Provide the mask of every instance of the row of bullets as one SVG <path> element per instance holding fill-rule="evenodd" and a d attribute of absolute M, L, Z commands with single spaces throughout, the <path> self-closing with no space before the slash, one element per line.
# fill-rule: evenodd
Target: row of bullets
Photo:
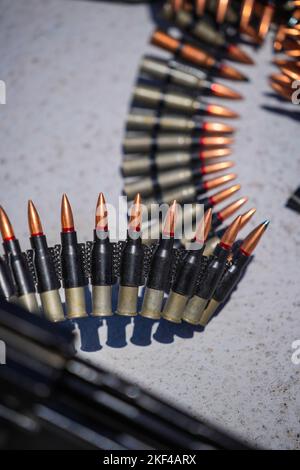
<path fill-rule="evenodd" d="M 179 37 L 172 31 L 156 30 L 150 39 L 151 44 L 172 54 L 169 60 L 147 54 L 141 60 L 137 83 L 132 94 L 132 106 L 126 120 L 126 135 L 123 141 L 124 158 L 122 162 L 122 173 L 125 178 L 124 192 L 131 202 L 137 192 L 143 197 L 143 204 L 149 209 L 154 202 L 171 204 L 174 199 L 181 204 L 193 204 L 189 211 L 185 212 L 186 217 L 195 220 L 197 213 L 197 204 L 204 204 L 205 208 L 214 207 L 229 198 L 240 189 L 240 185 L 234 184 L 218 191 L 216 189 L 236 179 L 237 175 L 233 173 L 218 174 L 233 167 L 235 163 L 224 159 L 231 154 L 231 146 L 235 129 L 231 124 L 211 121 L 205 117 L 239 118 L 236 112 L 222 105 L 206 102 L 204 97 L 210 96 L 230 100 L 241 100 L 242 95 L 228 86 L 216 81 L 215 77 L 237 81 L 248 81 L 247 77 L 223 59 L 248 64 L 253 64 L 251 57 L 236 44 L 236 40 L 232 38 L 211 21 L 209 14 L 198 17 L 184 1 L 181 6 L 172 2 L 165 2 L 163 9 L 163 18 L 180 28 L 183 34 Z M 240 198 L 213 215 L 224 221 L 248 199 Z M 158 232 L 162 230 L 162 223 L 157 221 L 152 224 Z"/>
<path fill-rule="evenodd" d="M 299 0 L 284 2 L 281 8 L 281 15 L 280 20 L 274 41 L 273 48 L 275 54 L 281 56 L 274 59 L 274 64 L 279 68 L 279 72 L 273 73 L 270 77 L 270 84 L 273 90 L 282 98 L 288 101 L 292 101 L 292 95 L 299 86 L 297 83 L 300 79 L 300 4 Z M 293 85 L 296 82 L 296 86 Z"/>
<path fill-rule="evenodd" d="M 170 293 L 163 309 L 162 302 L 170 276 L 168 260 L 169 247 L 173 247 L 172 236 L 162 239 L 166 233 L 166 222 L 151 221 L 151 234 L 160 239 L 151 263 L 151 269 L 147 280 L 141 315 L 155 319 L 161 316 L 175 323 L 183 320 L 192 324 L 205 326 L 219 306 L 226 300 L 243 273 L 253 251 L 269 222 L 264 222 L 255 229 L 232 254 L 232 247 L 239 231 L 255 213 L 255 209 L 251 209 L 234 220 L 227 228 L 221 225 L 248 201 L 244 196 L 212 214 L 212 209 L 240 190 L 240 184 L 234 184 L 211 194 L 217 188 L 236 179 L 237 175 L 233 173 L 214 175 L 235 166 L 233 162 L 223 159 L 231 154 L 235 127 L 224 122 L 213 122 L 206 118 L 239 118 L 238 113 L 222 105 L 207 103 L 208 96 L 231 100 L 242 100 L 242 95 L 230 87 L 218 82 L 218 78 L 234 81 L 248 81 L 247 77 L 227 61 L 250 65 L 254 63 L 252 59 L 237 43 L 244 41 L 258 47 L 265 38 L 277 13 L 274 2 L 208 0 L 194 1 L 165 1 L 162 10 L 163 20 L 176 29 L 158 29 L 152 35 L 150 43 L 158 48 L 171 54 L 169 59 L 146 55 L 141 60 L 137 84 L 133 89 L 131 109 L 127 117 L 125 138 L 123 142 L 124 158 L 122 164 L 122 173 L 125 178 L 124 192 L 131 201 L 137 192 L 144 196 L 143 204 L 149 209 L 154 202 L 171 204 L 175 200 L 181 204 L 192 204 L 185 213 L 183 222 L 186 229 L 188 220 L 194 222 L 199 208 L 198 204 L 203 204 L 206 211 L 202 224 L 202 238 L 190 228 L 180 242 L 186 249 L 186 254 L 175 275 Z M 199 282 L 198 275 L 203 267 L 203 256 L 209 256 L 203 279 Z M 191 241 L 200 245 L 198 250 L 190 250 Z M 174 216 L 173 223 L 175 233 L 177 224 Z M 130 303 L 130 293 L 126 292 L 127 298 Z M 151 236 L 146 242 L 152 243 Z"/>
<path fill-rule="evenodd" d="M 163 307 L 164 296 L 168 292 L 175 253 L 174 247 L 177 211 L 177 204 L 174 200 L 166 215 L 162 233 L 154 248 L 146 281 L 141 316 L 155 320 L 161 317 L 178 324 L 182 319 L 192 324 L 205 326 L 219 305 L 225 301 L 237 284 L 255 248 L 269 222 L 262 223 L 250 233 L 236 249 L 232 250 L 237 235 L 255 213 L 255 208 L 237 217 L 228 227 L 220 231 L 216 230 L 220 222 L 217 215 L 212 213 L 211 207 L 207 209 L 196 230 L 194 238 L 176 267 L 167 301 Z M 32 201 L 28 202 L 28 219 L 33 257 L 34 277 L 29 266 L 28 259 L 23 253 L 10 221 L 3 208 L 0 209 L 0 225 L 5 256 L 0 258 L 0 296 L 10 302 L 16 302 L 32 313 L 40 312 L 35 290 L 39 293 L 43 314 L 51 321 L 57 322 L 65 320 L 65 316 L 59 291 L 60 287 L 53 256 L 48 246 L 39 215 Z M 61 207 L 61 243 L 60 248 L 61 276 L 65 293 L 66 315 L 69 320 L 88 316 L 85 293 L 88 282 L 78 243 L 71 206 L 67 196 L 63 195 Z M 131 208 L 126 241 L 122 249 L 119 274 L 119 287 L 117 313 L 121 315 L 132 316 L 137 314 L 139 289 L 144 283 L 145 252 L 141 237 L 142 209 L 141 197 L 138 193 Z M 110 240 L 108 226 L 108 215 L 104 197 L 101 192 L 97 202 L 94 235 L 91 254 L 92 316 L 109 316 L 113 314 L 112 305 L 112 286 L 116 281 L 114 273 L 113 246 Z M 209 242 L 213 237 L 215 242 L 209 248 Z"/>

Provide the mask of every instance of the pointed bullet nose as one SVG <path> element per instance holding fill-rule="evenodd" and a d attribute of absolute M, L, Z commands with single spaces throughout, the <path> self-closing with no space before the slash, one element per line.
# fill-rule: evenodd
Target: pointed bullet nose
<path fill-rule="evenodd" d="M 240 229 L 241 216 L 237 216 L 227 229 L 221 239 L 220 243 L 223 247 L 230 250 L 237 236 Z"/>
<path fill-rule="evenodd" d="M 218 133 L 224 134 L 231 133 L 235 132 L 235 128 L 232 126 L 224 123 L 216 122 L 204 122 L 202 126 L 204 132 L 213 133 L 219 134 Z"/>
<path fill-rule="evenodd" d="M 95 219 L 95 229 L 99 231 L 108 231 L 108 215 L 107 211 L 105 198 L 102 192 L 101 192 L 98 197 L 96 208 Z"/>
<path fill-rule="evenodd" d="M 68 198 L 66 194 L 64 193 L 62 197 L 61 208 L 61 224 L 62 232 L 73 232 L 74 230 L 74 222 L 73 215 L 70 203 Z"/>
<path fill-rule="evenodd" d="M 240 230 L 248 223 L 255 213 L 256 212 L 256 208 L 252 208 L 241 216 Z"/>
<path fill-rule="evenodd" d="M 236 192 L 240 190 L 241 186 L 240 184 L 235 184 L 237 185 L 233 185 L 230 187 L 220 191 L 210 197 L 210 200 L 213 205 L 220 204 L 218 203 L 222 202 L 231 196 Z"/>
<path fill-rule="evenodd" d="M 14 231 L 9 219 L 5 211 L 1 205 L 0 207 L 0 229 L 3 241 L 5 241 L 10 240 L 15 238 Z"/>
<path fill-rule="evenodd" d="M 204 214 L 197 228 L 195 235 L 195 239 L 197 242 L 202 244 L 206 242 L 209 232 L 210 234 L 212 219 L 212 210 L 210 207 Z"/>
<path fill-rule="evenodd" d="M 40 218 L 36 208 L 32 200 L 28 200 L 28 219 L 29 229 L 31 236 L 36 236 L 43 235 L 43 230 Z"/>
<path fill-rule="evenodd" d="M 172 204 L 169 208 L 165 219 L 163 231 L 163 235 L 167 237 L 174 237 L 175 231 L 176 220 L 177 210 L 177 202 L 175 199 Z"/>
<path fill-rule="evenodd" d="M 207 180 L 204 182 L 204 186 L 207 191 L 213 189 L 230 181 L 236 178 L 237 176 L 236 174 L 232 173 L 224 175 L 223 175 L 219 177 Z"/>
<path fill-rule="evenodd" d="M 235 163 L 231 161 L 226 161 L 228 162 L 220 162 L 204 166 L 203 168 L 202 166 L 201 172 L 204 176 L 204 174 L 209 174 L 222 171 L 229 168 L 233 167 L 235 164 Z"/>
<path fill-rule="evenodd" d="M 131 207 L 130 216 L 128 227 L 128 230 L 134 232 L 140 232 L 141 228 L 142 216 L 141 199 L 141 196 L 138 192 Z"/>
<path fill-rule="evenodd" d="M 219 83 L 213 83 L 210 88 L 213 94 L 214 95 L 223 98 L 233 99 L 238 100 L 243 98 L 243 96 L 239 93 L 224 85 Z"/>
<path fill-rule="evenodd" d="M 218 213 L 218 219 L 223 222 L 225 220 L 230 217 L 243 205 L 248 201 L 248 198 L 247 197 L 243 197 L 239 199 L 230 204 L 220 211 Z"/>
<path fill-rule="evenodd" d="M 250 256 L 253 252 L 258 244 L 262 236 L 267 228 L 269 224 L 269 220 L 266 220 L 249 233 L 247 237 L 245 238 L 240 247 L 240 251 L 244 253 L 246 256 Z"/>
<path fill-rule="evenodd" d="M 244 51 L 240 48 L 234 44 L 230 44 L 227 49 L 228 57 L 237 62 L 247 65 L 253 65 L 254 63 L 253 59 Z"/>
<path fill-rule="evenodd" d="M 204 136 L 199 139 L 199 141 L 200 145 L 212 147 L 222 147 L 228 145 L 230 145 L 234 143 L 234 139 L 232 137 L 228 137 L 214 136 L 215 137 L 209 136 Z"/>
<path fill-rule="evenodd" d="M 234 68 L 226 64 L 220 64 L 219 69 L 219 74 L 224 78 L 226 78 L 238 81 L 249 81 L 249 79 L 243 74 Z"/>
<path fill-rule="evenodd" d="M 209 115 L 214 116 L 226 118 L 236 118 L 240 116 L 234 111 L 230 109 L 223 106 L 212 104 L 208 104 L 206 108 L 206 111 Z"/>

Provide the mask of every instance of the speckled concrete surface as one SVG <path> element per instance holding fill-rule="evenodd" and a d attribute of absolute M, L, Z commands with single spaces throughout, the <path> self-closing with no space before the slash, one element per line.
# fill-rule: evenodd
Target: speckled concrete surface
<path fill-rule="evenodd" d="M 252 226 L 267 217 L 271 219 L 271 225 L 243 281 L 221 313 L 210 323 L 205 332 L 186 326 L 173 326 L 163 322 L 159 324 L 138 318 L 132 321 L 113 317 L 109 322 L 90 319 L 80 326 L 83 356 L 108 367 L 211 422 L 238 434 L 245 440 L 257 446 L 287 449 L 300 448 L 300 367 L 291 362 L 293 340 L 300 339 L 299 309 L 300 305 L 299 272 L 300 236 L 298 215 L 283 207 L 286 199 L 299 182 L 300 167 L 299 146 L 299 122 L 292 116 L 296 106 L 282 103 L 269 94 L 266 78 L 273 68 L 270 64 L 271 47 L 268 42 L 255 56 L 256 67 L 246 68 L 252 83 L 235 86 L 245 94 L 245 102 L 230 104 L 243 115 L 239 121 L 234 157 L 243 191 L 250 199 L 248 207 L 257 206 L 258 210 Z M 148 37 L 152 29 L 151 19 L 146 6 L 119 6 L 93 2 L 50 0 L 0 0 L 0 78 L 7 83 L 7 104 L 0 107 L 1 117 L 0 135 L 1 149 L 1 202 L 10 215 L 24 246 L 27 242 L 26 201 L 30 197 L 37 203 L 50 243 L 58 241 L 60 196 L 63 191 L 67 192 L 72 202 L 80 238 L 86 240 L 91 237 L 94 207 L 98 191 L 103 191 L 110 202 L 115 203 L 121 188 L 121 179 L 118 173 L 120 158 L 120 144 L 128 101 L 140 56 L 145 52 Z M 270 112 L 263 109 L 264 105 L 272 106 L 281 112 Z"/>

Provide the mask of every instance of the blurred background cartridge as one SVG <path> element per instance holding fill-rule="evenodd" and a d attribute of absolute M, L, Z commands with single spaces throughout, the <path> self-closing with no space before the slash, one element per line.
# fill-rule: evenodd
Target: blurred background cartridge
<path fill-rule="evenodd" d="M 164 226 L 160 240 L 152 256 L 149 273 L 147 279 L 143 302 L 141 313 L 142 316 L 154 319 L 159 319 L 161 315 L 161 310 L 165 293 L 170 283 L 171 272 L 173 257 L 173 251 L 177 205 L 176 201 L 174 201 L 168 211 L 164 222 Z"/>
<path fill-rule="evenodd" d="M 240 81 L 246 81 L 248 80 L 246 76 L 233 67 L 223 62 L 220 62 L 211 55 L 207 53 L 202 49 L 184 41 L 181 41 L 173 36 L 161 30 L 156 30 L 152 36 L 151 41 L 152 44 L 170 52 L 175 53 L 182 59 L 204 68 L 209 69 L 212 73 L 224 78 Z"/>
<path fill-rule="evenodd" d="M 216 289 L 212 298 L 203 313 L 199 321 L 199 324 L 204 327 L 206 325 L 218 308 L 228 297 L 237 284 L 243 273 L 250 259 L 251 255 L 256 247 L 269 224 L 269 221 L 265 221 L 253 230 L 244 240 L 239 248 L 237 253 L 234 258 L 232 264 L 229 265 Z"/>
<path fill-rule="evenodd" d="M 127 240 L 121 254 L 120 281 L 117 312 L 119 315 L 132 316 L 137 314 L 138 287 L 144 284 L 143 273 L 144 251 L 141 238 L 142 208 L 141 205 L 141 197 L 138 193 L 131 208 L 128 226 Z"/>
<path fill-rule="evenodd" d="M 92 314 L 95 316 L 109 316 L 113 314 L 112 309 L 112 286 L 115 281 L 113 271 L 113 247 L 109 240 L 108 221 L 108 217 L 105 199 L 103 193 L 100 193 L 97 203 L 95 219 L 94 240 L 91 253 L 91 273 L 92 295 Z"/>
<path fill-rule="evenodd" d="M 197 183 L 203 176 L 223 171 L 234 166 L 234 162 L 227 161 L 225 162 L 220 162 L 207 165 L 196 165 L 192 168 L 185 168 L 163 172 L 162 173 L 153 171 L 152 175 L 148 177 L 147 176 L 138 179 L 132 182 L 125 182 L 124 187 L 124 192 L 130 200 L 131 200 L 138 191 L 143 196 L 147 196 L 151 195 L 157 191 L 162 191 L 169 188 L 193 182 Z"/>
<path fill-rule="evenodd" d="M 199 196 L 205 192 L 223 185 L 224 184 L 235 179 L 237 174 L 231 173 L 229 174 L 223 175 L 216 178 L 211 178 L 207 180 L 198 182 L 194 184 L 184 185 L 174 188 L 172 188 L 156 193 L 156 197 L 152 197 L 144 200 L 142 204 L 148 208 L 153 204 L 158 203 L 156 202 L 171 204 L 173 200 L 177 200 L 178 203 L 191 203 L 197 200 L 199 201 Z"/>
<path fill-rule="evenodd" d="M 235 99 L 241 99 L 242 95 L 231 88 L 227 86 L 209 79 L 207 73 L 197 68 L 182 62 L 172 59 L 167 60 L 151 56 L 144 56 L 141 61 L 140 68 L 140 75 L 159 80 L 166 80 L 172 85 L 180 87 L 196 93 L 215 96 L 222 98 Z"/>
<path fill-rule="evenodd" d="M 152 108 L 156 108 L 161 107 L 165 109 L 187 114 L 205 115 L 209 116 L 227 118 L 237 118 L 238 114 L 234 111 L 222 105 L 211 104 L 204 102 L 198 97 L 190 96 L 184 93 L 169 91 L 163 92 L 160 87 L 141 85 L 139 85 L 134 88 L 133 95 L 133 100 L 134 104 L 143 105 Z"/>
<path fill-rule="evenodd" d="M 6 213 L 2 207 L 0 207 L 0 228 L 3 241 L 3 246 L 6 260 L 10 267 L 17 293 L 19 303 L 24 308 L 32 313 L 38 313 L 39 309 L 36 296 L 36 291 L 33 277 L 29 269 L 26 257 L 22 252 L 18 239 L 15 236 L 14 230 Z"/>
<path fill-rule="evenodd" d="M 181 322 L 182 315 L 189 297 L 193 294 L 201 268 L 201 260 L 203 252 L 205 246 L 205 242 L 211 227 L 212 210 L 208 209 L 204 215 L 196 231 L 194 239 L 186 255 L 177 270 L 175 279 L 174 281 L 162 314 L 165 319 L 177 323 Z"/>
<path fill-rule="evenodd" d="M 87 316 L 85 296 L 85 287 L 88 282 L 84 270 L 82 253 L 77 240 L 77 234 L 75 230 L 73 215 L 70 203 L 65 193 L 62 198 L 61 207 L 61 259 L 63 286 L 65 290 L 66 305 L 67 317 L 70 319 L 83 317 Z"/>
<path fill-rule="evenodd" d="M 122 163 L 121 170 L 124 177 L 140 176 L 150 174 L 154 168 L 158 171 L 165 171 L 176 168 L 188 167 L 200 161 L 203 163 L 216 159 L 229 156 L 232 153 L 230 148 L 225 147 L 223 148 L 215 148 L 207 150 L 203 150 L 192 152 L 179 151 L 159 152 L 155 152 L 151 158 L 146 154 L 139 154 L 129 155 L 124 158 Z"/>
<path fill-rule="evenodd" d="M 204 274 L 203 279 L 192 298 L 189 301 L 183 313 L 183 320 L 189 323 L 197 325 L 205 308 L 212 297 L 215 290 L 224 272 L 229 254 L 240 228 L 240 222 L 241 216 L 238 216 L 230 225 L 223 236 L 220 242 L 215 249 L 212 257 L 208 264 Z"/>
<path fill-rule="evenodd" d="M 52 256 L 47 244 L 46 236 L 44 235 L 42 225 L 37 211 L 32 201 L 28 201 L 28 217 L 29 229 L 31 236 L 30 241 L 33 251 L 33 260 L 37 281 L 37 289 L 40 295 L 43 312 L 48 320 L 55 322 L 64 320 L 64 313 L 59 293 L 60 283 L 57 276 Z"/>
<path fill-rule="evenodd" d="M 207 149 L 210 148 L 222 148 L 231 145 L 235 140 L 230 136 L 189 136 L 185 134 L 170 134 L 158 132 L 155 137 L 144 134 L 137 136 L 126 136 L 123 142 L 123 152 L 129 154 L 143 152 L 150 152 L 154 150 L 162 151 L 165 150 L 187 150 L 195 148 Z"/>
<path fill-rule="evenodd" d="M 140 111 L 132 111 L 127 117 L 126 126 L 127 130 L 155 131 L 160 130 L 165 132 L 192 133 L 203 132 L 206 134 L 221 134 L 233 133 L 235 129 L 231 126 L 225 123 L 217 122 L 204 121 L 197 117 L 190 119 L 184 117 L 165 114 L 163 113 L 158 117 L 155 112 L 151 111 L 144 112 Z"/>
<path fill-rule="evenodd" d="M 176 13 L 168 1 L 164 6 L 163 10 L 164 18 L 175 23 L 180 28 L 187 31 L 190 34 L 199 40 L 215 48 L 227 58 L 231 60 L 245 64 L 253 64 L 251 57 L 244 51 L 234 43 L 230 43 L 226 40 L 226 36 L 219 30 L 214 27 L 207 17 L 195 21 L 193 15 L 190 13 L 180 8 Z M 221 20 L 221 11 L 217 17 L 217 23 L 224 23 Z M 222 15 L 223 17 L 224 12 L 223 10 Z"/>

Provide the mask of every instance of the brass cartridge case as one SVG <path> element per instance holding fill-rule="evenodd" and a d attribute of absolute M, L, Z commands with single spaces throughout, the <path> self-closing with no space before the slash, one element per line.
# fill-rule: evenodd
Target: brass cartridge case
<path fill-rule="evenodd" d="M 120 285 L 119 290 L 118 301 L 117 314 L 125 316 L 137 316 L 137 309 L 138 289 L 140 288 L 136 287 L 124 286 Z"/>
<path fill-rule="evenodd" d="M 174 323 L 181 323 L 182 316 L 182 312 L 185 306 L 187 301 L 187 297 L 177 293 L 171 291 L 168 298 L 162 313 L 162 317 L 165 319 Z"/>
<path fill-rule="evenodd" d="M 174 152 L 157 153 L 153 161 L 149 158 L 132 158 L 124 159 L 122 165 L 122 170 L 125 177 L 136 176 L 140 176 L 145 175 L 150 173 L 154 163 L 158 171 L 163 171 L 168 169 L 177 168 L 183 167 L 188 165 L 191 161 L 191 154 L 188 152 L 178 152 L 174 151 Z"/>
<path fill-rule="evenodd" d="M 88 316 L 86 311 L 85 296 L 85 287 L 75 287 L 73 288 L 66 288 L 65 291 L 66 302 L 67 318 L 71 319 L 84 317 Z"/>
<path fill-rule="evenodd" d="M 180 70 L 173 67 L 164 62 L 146 57 L 142 59 L 141 66 L 141 71 L 146 73 L 156 78 L 160 79 L 164 79 L 168 76 L 172 84 L 189 88 L 194 89 L 201 89 L 206 82 L 204 73 L 199 71 L 198 75 L 202 74 L 200 77 L 187 71 Z"/>
<path fill-rule="evenodd" d="M 143 130 L 148 131 L 154 128 L 158 127 L 162 130 L 168 132 L 176 131 L 185 133 L 189 133 L 196 129 L 197 125 L 197 122 L 191 119 L 187 119 L 179 117 L 175 117 L 164 115 L 159 118 L 153 114 L 138 114 L 132 113 L 127 116 L 127 121 L 126 125 L 129 130 Z"/>
<path fill-rule="evenodd" d="M 185 184 L 192 181 L 193 177 L 193 171 L 188 168 L 186 169 L 176 170 L 157 174 L 157 183 L 160 189 L 165 189 L 180 185 Z M 131 183 L 125 183 L 124 187 L 124 191 L 129 199 L 132 199 L 138 192 L 143 196 L 147 196 L 152 194 L 155 190 L 153 179 L 150 177 L 145 177 Z"/>
<path fill-rule="evenodd" d="M 92 288 L 92 306 L 93 304 L 92 313 L 93 316 L 109 316 L 113 315 L 112 308 L 112 286 L 108 285 L 99 286 L 95 284 Z"/>
<path fill-rule="evenodd" d="M 171 93 L 162 93 L 160 89 L 158 88 L 146 86 L 138 86 L 134 88 L 133 96 L 134 100 L 138 103 L 152 107 L 156 108 L 162 102 L 166 108 L 184 112 L 192 114 L 198 111 L 203 108 L 203 104 L 198 100 L 183 94 L 173 92 Z"/>
<path fill-rule="evenodd" d="M 187 322 L 194 325 L 198 325 L 204 310 L 208 303 L 208 299 L 203 299 L 199 297 L 195 294 L 189 301 L 187 304 L 183 313 L 182 319 Z"/>
<path fill-rule="evenodd" d="M 161 309 L 163 301 L 164 295 L 163 291 L 146 287 L 143 302 L 142 309 L 140 314 L 145 317 L 155 320 L 161 318 Z"/>
<path fill-rule="evenodd" d="M 147 152 L 151 150 L 154 144 L 158 150 L 178 149 L 182 149 L 184 150 L 188 149 L 193 145 L 193 141 L 192 137 L 183 135 L 178 136 L 174 135 L 170 135 L 161 135 L 156 138 L 155 141 L 151 137 L 146 135 L 141 137 L 126 137 L 123 142 L 123 146 L 125 153 L 130 153 Z"/>
<path fill-rule="evenodd" d="M 40 293 L 41 302 L 43 311 L 45 315 L 48 320 L 53 322 L 57 322 L 65 320 L 64 313 L 59 293 L 59 291 L 55 289 L 55 290 L 48 291 Z"/>
<path fill-rule="evenodd" d="M 31 313 L 37 314 L 38 312 L 39 314 L 39 308 L 37 300 L 36 295 L 35 293 L 28 293 L 30 294 L 25 294 L 21 296 L 18 297 L 18 303 L 25 309 Z"/>
<path fill-rule="evenodd" d="M 220 304 L 220 303 L 213 299 L 211 299 L 211 300 L 204 311 L 199 321 L 199 325 L 205 327 L 216 311 Z"/>
<path fill-rule="evenodd" d="M 167 190 L 162 192 L 161 202 L 168 204 L 171 204 L 175 199 L 179 203 L 189 202 L 194 201 L 197 195 L 197 189 L 192 185 L 187 185 L 181 187 Z M 143 204 L 148 208 L 153 204 L 157 204 L 157 200 L 154 198 L 150 198 L 143 201 Z"/>

